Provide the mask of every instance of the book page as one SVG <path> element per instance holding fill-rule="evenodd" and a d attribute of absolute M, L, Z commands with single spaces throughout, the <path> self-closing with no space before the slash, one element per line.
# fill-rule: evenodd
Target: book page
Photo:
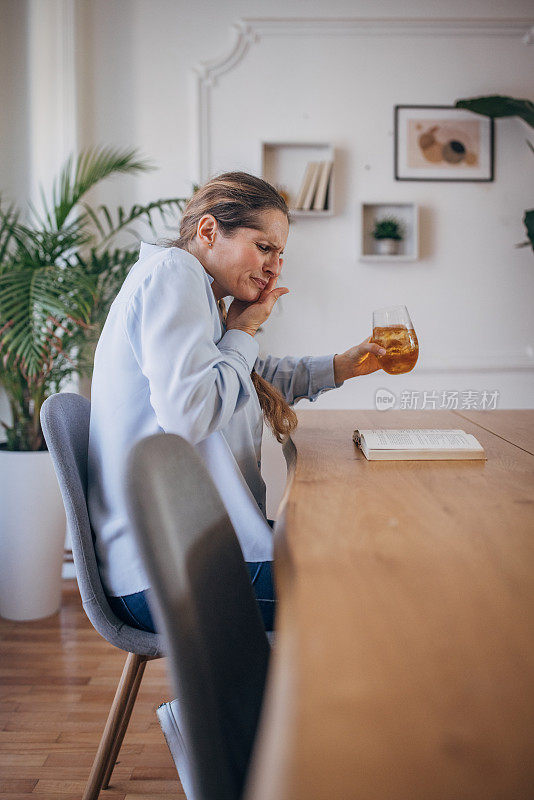
<path fill-rule="evenodd" d="M 467 434 L 462 430 L 416 429 L 406 429 L 394 430 L 378 429 L 376 430 L 359 430 L 360 435 L 365 441 L 369 450 L 381 449 L 394 450 L 409 450 L 432 449 L 446 450 L 469 449 L 483 449 L 473 435 Z"/>

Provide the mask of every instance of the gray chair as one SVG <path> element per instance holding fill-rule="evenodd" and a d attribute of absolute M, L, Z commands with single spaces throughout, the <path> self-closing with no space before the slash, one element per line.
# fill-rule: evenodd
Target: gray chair
<path fill-rule="evenodd" d="M 180 728 L 189 761 L 190 774 L 195 800 L 238 800 L 242 795 L 262 702 L 270 648 L 238 540 L 221 499 L 205 467 L 192 445 L 176 434 L 160 434 L 143 439 L 134 446 L 128 463 L 126 485 L 131 520 L 152 588 L 150 600 L 157 626 L 164 636 L 173 683 L 180 708 Z"/>
<path fill-rule="evenodd" d="M 108 786 L 130 718 L 147 661 L 163 655 L 161 636 L 128 626 L 116 616 L 109 605 L 101 583 L 87 506 L 87 467 L 90 409 L 90 401 L 77 394 L 61 393 L 49 397 L 41 408 L 41 424 L 58 480 L 65 508 L 78 584 L 84 609 L 96 631 L 110 643 L 128 653 L 125 664 L 82 800 L 97 800 L 101 790 Z"/>

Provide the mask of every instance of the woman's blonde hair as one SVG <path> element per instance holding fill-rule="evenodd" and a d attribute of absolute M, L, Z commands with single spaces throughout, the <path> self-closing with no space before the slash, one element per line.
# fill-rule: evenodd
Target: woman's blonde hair
<path fill-rule="evenodd" d="M 187 250 L 196 236 L 198 223 L 202 216 L 209 214 L 215 218 L 223 235 L 230 237 L 236 233 L 238 228 L 255 228 L 259 226 L 261 214 L 266 210 L 277 209 L 284 213 L 289 221 L 289 210 L 285 201 L 273 186 L 262 179 L 244 172 L 228 172 L 215 177 L 197 189 L 185 207 L 180 225 L 179 238 L 168 244 Z M 297 426 L 297 416 L 278 389 L 257 374 L 253 368 L 251 375 L 265 420 L 279 442 L 283 442 Z"/>

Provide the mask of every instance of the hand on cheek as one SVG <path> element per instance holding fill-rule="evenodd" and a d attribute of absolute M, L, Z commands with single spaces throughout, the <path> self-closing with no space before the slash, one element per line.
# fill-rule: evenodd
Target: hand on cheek
<path fill-rule="evenodd" d="M 265 287 L 260 293 L 256 301 L 250 302 L 246 302 L 234 299 L 228 311 L 227 320 L 227 330 L 234 329 L 240 329 L 254 336 L 261 324 L 267 320 L 278 298 L 289 291 L 289 289 L 282 287 L 275 288 L 277 276 L 272 276 Z"/>

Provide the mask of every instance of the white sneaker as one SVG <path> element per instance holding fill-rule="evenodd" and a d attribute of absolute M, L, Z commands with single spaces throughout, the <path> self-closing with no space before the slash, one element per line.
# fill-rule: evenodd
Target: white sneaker
<path fill-rule="evenodd" d="M 166 741 L 178 772 L 179 777 L 187 800 L 195 800 L 190 762 L 182 736 L 180 729 L 180 714 L 178 700 L 161 704 L 157 709 L 156 713 Z"/>

